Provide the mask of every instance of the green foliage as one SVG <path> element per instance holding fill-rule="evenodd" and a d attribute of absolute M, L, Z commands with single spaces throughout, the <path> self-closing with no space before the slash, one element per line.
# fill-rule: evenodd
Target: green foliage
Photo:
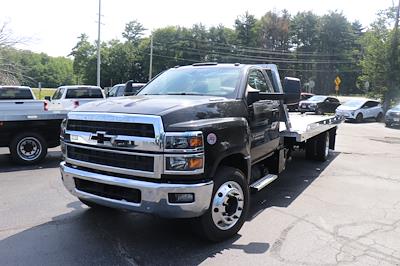
<path fill-rule="evenodd" d="M 389 102 L 395 98 L 400 96 L 400 79 L 399 75 L 400 71 L 400 49 L 398 40 L 399 36 L 395 36 L 395 32 L 391 23 L 395 15 L 395 9 L 388 9 L 380 13 L 377 19 L 371 26 L 370 30 L 365 33 L 361 40 L 361 43 L 364 50 L 364 55 L 360 63 L 364 74 L 359 79 L 361 83 L 368 81 L 370 85 L 369 89 L 366 92 L 377 97 L 383 98 L 385 102 Z M 393 44 L 397 46 L 397 50 L 393 45 Z"/>

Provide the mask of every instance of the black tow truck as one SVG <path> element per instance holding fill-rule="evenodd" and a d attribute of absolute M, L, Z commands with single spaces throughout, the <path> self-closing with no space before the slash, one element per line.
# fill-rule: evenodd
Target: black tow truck
<path fill-rule="evenodd" d="M 285 89 L 282 85 L 276 65 L 254 65 L 203 63 L 169 69 L 152 80 L 135 96 L 119 99 L 112 99 L 86 104 L 69 113 L 62 125 L 61 138 L 64 160 L 60 165 L 63 183 L 68 190 L 86 205 L 96 208 L 103 207 L 119 208 L 173 218 L 192 218 L 197 230 L 206 238 L 213 241 L 220 241 L 237 233 L 245 221 L 248 210 L 251 191 L 259 191 L 275 180 L 284 168 L 294 149 L 305 149 L 307 158 L 324 161 L 329 155 L 329 149 L 334 149 L 337 125 L 342 122 L 340 117 L 330 116 L 288 114 L 286 104 L 299 101 L 300 83 L 295 79 L 285 79 Z"/>

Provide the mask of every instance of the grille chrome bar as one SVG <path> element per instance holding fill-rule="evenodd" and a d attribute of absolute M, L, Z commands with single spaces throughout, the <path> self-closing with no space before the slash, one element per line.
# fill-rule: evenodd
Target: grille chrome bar
<path fill-rule="evenodd" d="M 135 176 L 140 177 L 160 179 L 163 171 L 164 165 L 164 160 L 162 154 L 151 154 L 130 152 L 105 149 L 85 146 L 78 145 L 66 143 L 66 149 L 67 155 L 65 159 L 66 162 L 72 165 L 95 169 L 103 171 Z M 85 160 L 85 161 L 72 158 L 68 156 L 69 152 L 68 153 L 69 147 L 78 148 L 89 150 L 97 152 L 105 152 L 110 153 L 110 156 L 114 157 L 118 157 L 118 155 L 150 157 L 153 159 L 153 166 L 152 171 L 145 171 L 114 166 L 105 164 L 101 164 Z"/>

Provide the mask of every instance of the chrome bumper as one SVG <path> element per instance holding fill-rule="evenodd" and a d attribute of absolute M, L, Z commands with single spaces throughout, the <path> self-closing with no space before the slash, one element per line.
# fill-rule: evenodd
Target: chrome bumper
<path fill-rule="evenodd" d="M 61 175 L 64 185 L 70 193 L 77 197 L 103 205 L 114 208 L 126 209 L 131 211 L 155 214 L 163 217 L 180 218 L 188 218 L 201 216 L 209 207 L 212 195 L 213 185 L 212 181 L 206 183 L 190 184 L 155 183 L 151 182 L 126 179 L 112 176 L 99 174 L 81 170 L 66 166 L 65 161 L 60 164 Z M 134 203 L 107 198 L 87 193 L 76 189 L 74 179 L 77 178 L 100 183 L 137 189 L 141 191 L 141 203 Z M 169 193 L 194 193 L 194 202 L 190 203 L 169 203 L 168 196 Z"/>

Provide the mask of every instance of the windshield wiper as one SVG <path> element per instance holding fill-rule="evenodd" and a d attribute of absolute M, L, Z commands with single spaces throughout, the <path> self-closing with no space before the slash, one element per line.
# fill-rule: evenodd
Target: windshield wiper
<path fill-rule="evenodd" d="M 202 96 L 205 94 L 192 93 L 182 92 L 180 93 L 168 93 L 165 95 L 193 95 Z"/>

